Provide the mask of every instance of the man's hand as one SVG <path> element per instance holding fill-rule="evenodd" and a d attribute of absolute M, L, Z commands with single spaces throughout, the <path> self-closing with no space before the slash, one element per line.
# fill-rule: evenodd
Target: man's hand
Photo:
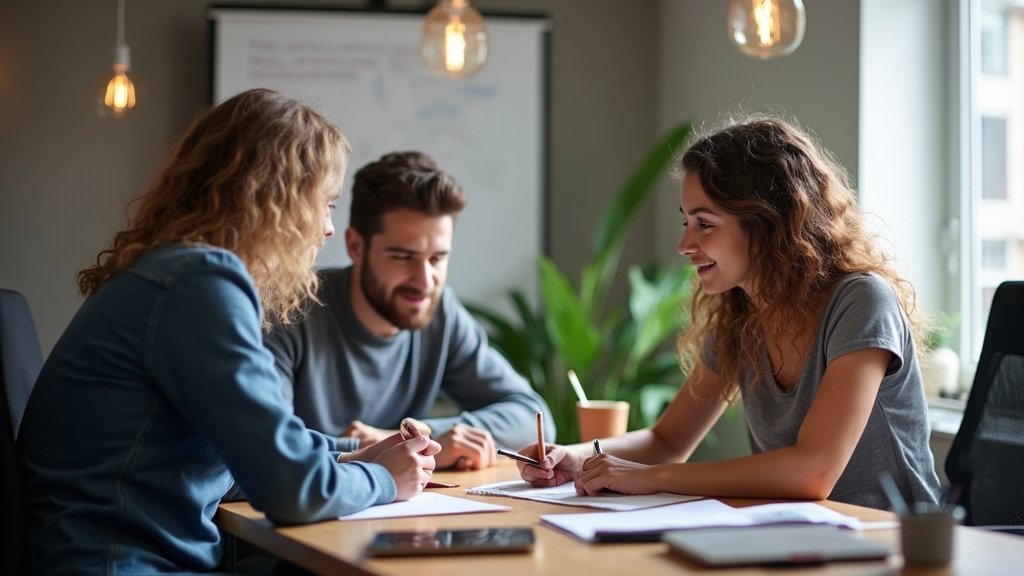
<path fill-rule="evenodd" d="M 359 447 L 363 449 L 373 445 L 397 433 L 399 430 L 389 430 L 377 428 L 363 423 L 361 421 L 355 420 L 347 427 L 341 435 L 341 437 L 347 437 L 359 439 Z"/>
<path fill-rule="evenodd" d="M 436 457 L 437 468 L 453 468 L 457 470 L 475 470 L 485 468 L 494 464 L 496 460 L 496 449 L 492 436 L 488 431 L 475 428 L 462 424 L 457 424 L 452 428 L 434 439 L 442 446 L 442 451 Z"/>

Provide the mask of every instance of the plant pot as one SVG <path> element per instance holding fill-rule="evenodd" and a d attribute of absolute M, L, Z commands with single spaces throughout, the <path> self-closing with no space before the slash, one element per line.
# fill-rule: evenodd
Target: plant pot
<path fill-rule="evenodd" d="M 958 355 L 952 349 L 941 347 L 933 350 L 922 359 L 921 369 L 926 395 L 933 397 L 943 396 L 948 397 L 958 397 L 960 392 L 959 380 L 960 368 L 960 361 Z"/>

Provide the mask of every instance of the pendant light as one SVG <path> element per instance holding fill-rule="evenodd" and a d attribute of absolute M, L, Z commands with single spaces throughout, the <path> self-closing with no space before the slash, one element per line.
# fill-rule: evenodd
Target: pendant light
<path fill-rule="evenodd" d="M 427 14 L 420 43 L 420 50 L 423 63 L 430 72 L 437 76 L 455 79 L 467 78 L 479 72 L 487 61 L 488 55 L 488 36 L 483 18 L 468 0 L 440 0 L 434 8 Z"/>
<path fill-rule="evenodd" d="M 728 19 L 729 37 L 741 53 L 754 58 L 767 59 L 782 57 L 792 53 L 802 42 L 805 29 L 805 12 L 802 0 L 730 0 L 728 7 Z"/>
<path fill-rule="evenodd" d="M 130 66 L 130 50 L 125 41 L 125 0 L 117 0 L 117 35 L 114 53 L 113 74 L 100 95 L 98 110 L 101 115 L 117 118 L 121 118 L 130 110 L 136 106 L 136 91 L 134 83 L 128 73 Z"/>

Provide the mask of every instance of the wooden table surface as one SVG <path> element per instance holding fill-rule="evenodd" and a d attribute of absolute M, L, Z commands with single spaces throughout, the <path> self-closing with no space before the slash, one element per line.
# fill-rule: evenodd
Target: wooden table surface
<path fill-rule="evenodd" d="M 474 576 L 523 575 L 579 576 L 707 573 L 717 576 L 789 576 L 871 576 L 880 575 L 977 576 L 1007 576 L 1024 573 L 1024 538 L 957 526 L 953 564 L 937 567 L 904 567 L 899 548 L 897 528 L 863 531 L 865 537 L 886 543 L 895 551 L 887 561 L 835 562 L 819 566 L 787 568 L 763 567 L 705 569 L 671 554 L 663 543 L 588 544 L 539 522 L 539 515 L 552 513 L 587 512 L 596 510 L 499 497 L 465 495 L 466 488 L 518 477 L 515 466 L 504 464 L 476 472 L 439 472 L 434 475 L 437 481 L 461 484 L 459 488 L 441 489 L 441 493 L 511 506 L 512 511 L 348 521 L 332 520 L 304 526 L 275 527 L 246 502 L 222 503 L 214 520 L 224 530 L 318 574 L 365 574 L 399 576 Z M 369 558 L 364 550 L 377 531 L 496 527 L 533 526 L 537 539 L 534 551 L 528 554 L 497 554 L 396 558 Z M 831 502 L 821 504 L 871 523 L 896 520 L 890 512 Z M 724 499 L 726 503 L 738 506 L 768 502 L 759 500 Z"/>

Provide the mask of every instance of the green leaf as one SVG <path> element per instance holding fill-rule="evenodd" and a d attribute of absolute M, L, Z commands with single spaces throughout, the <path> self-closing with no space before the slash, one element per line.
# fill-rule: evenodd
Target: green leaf
<path fill-rule="evenodd" d="M 548 315 L 547 320 L 553 344 L 566 365 L 585 371 L 598 355 L 600 347 L 600 337 L 598 331 L 593 325 L 576 295 L 567 277 L 547 257 L 541 257 L 539 262 L 541 290 Z"/>
<path fill-rule="evenodd" d="M 641 164 L 632 174 L 623 188 L 618 191 L 599 219 L 592 236 L 592 252 L 598 259 L 622 244 L 635 213 L 653 189 L 655 184 L 661 177 L 670 161 L 675 158 L 685 140 L 692 131 L 692 127 L 688 122 L 678 126 L 667 134 L 653 148 Z"/>
<path fill-rule="evenodd" d="M 653 280 L 648 280 L 639 267 L 633 266 L 629 272 L 631 291 L 629 303 L 631 313 L 636 323 L 635 341 L 630 352 L 632 361 L 640 361 L 664 342 L 666 338 L 676 333 L 684 324 L 684 315 L 683 306 L 690 298 L 690 284 L 689 280 L 691 267 L 670 269 L 655 272 L 656 276 Z"/>
<path fill-rule="evenodd" d="M 678 391 L 677 387 L 661 384 L 648 384 L 639 389 L 639 407 L 641 426 L 648 426 L 654 423 L 661 414 L 665 408 L 673 399 Z"/>

